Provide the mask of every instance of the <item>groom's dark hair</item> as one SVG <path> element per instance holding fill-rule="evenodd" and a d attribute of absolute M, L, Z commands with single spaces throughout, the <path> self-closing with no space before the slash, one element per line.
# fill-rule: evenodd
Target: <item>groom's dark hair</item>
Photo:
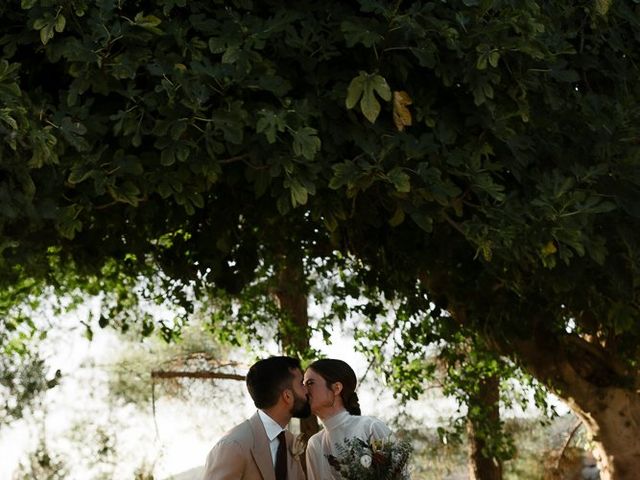
<path fill-rule="evenodd" d="M 292 387 L 293 375 L 293 371 L 298 370 L 302 370 L 300 360 L 295 358 L 283 356 L 274 356 L 259 361 L 250 367 L 246 377 L 246 381 L 247 387 L 256 407 L 262 409 L 271 407 L 276 404 L 282 391 Z"/>

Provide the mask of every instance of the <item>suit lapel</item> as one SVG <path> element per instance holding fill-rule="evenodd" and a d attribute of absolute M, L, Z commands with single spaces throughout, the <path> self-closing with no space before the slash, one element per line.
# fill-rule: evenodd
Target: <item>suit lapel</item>
<path fill-rule="evenodd" d="M 257 413 L 249 419 L 253 435 L 254 443 L 251 449 L 251 453 L 256 464 L 264 480 L 275 480 L 275 472 L 268 439 L 263 425 L 258 414 Z"/>

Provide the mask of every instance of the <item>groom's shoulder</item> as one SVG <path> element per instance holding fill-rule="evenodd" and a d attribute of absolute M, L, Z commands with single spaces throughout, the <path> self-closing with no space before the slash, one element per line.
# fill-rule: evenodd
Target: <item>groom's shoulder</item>
<path fill-rule="evenodd" d="M 228 440 L 234 440 L 243 439 L 250 435 L 252 430 L 251 425 L 249 419 L 247 419 L 242 422 L 236 425 L 226 432 L 222 437 Z"/>

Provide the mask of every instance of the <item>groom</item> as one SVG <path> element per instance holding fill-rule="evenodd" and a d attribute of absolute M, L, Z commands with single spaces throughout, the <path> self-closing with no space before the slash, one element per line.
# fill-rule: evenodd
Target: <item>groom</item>
<path fill-rule="evenodd" d="M 291 454 L 293 435 L 285 429 L 292 417 L 303 418 L 310 415 L 310 409 L 303 381 L 303 374 L 299 359 L 281 356 L 260 360 L 251 367 L 246 378 L 247 388 L 258 410 L 252 417 L 235 427 L 223 436 L 208 454 L 203 480 L 306 480 L 299 459 Z"/>

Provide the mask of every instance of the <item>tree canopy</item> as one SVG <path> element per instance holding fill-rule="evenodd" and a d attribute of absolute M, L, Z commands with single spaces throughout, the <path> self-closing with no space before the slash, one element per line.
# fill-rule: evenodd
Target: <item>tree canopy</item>
<path fill-rule="evenodd" d="M 610 474 L 623 476 L 639 453 L 630 446 L 638 431 L 617 435 L 608 405 L 627 405 L 626 417 L 640 413 L 638 394 L 638 227 L 640 211 L 638 43 L 640 20 L 639 2 L 509 0 L 301 2 L 286 6 L 276 1 L 97 0 L 21 0 L 0 5 L 0 136 L 0 244 L 4 285 L 26 278 L 47 279 L 51 263 L 86 274 L 102 275 L 106 265 L 123 275 L 164 276 L 172 281 L 207 283 L 237 292 L 252 279 L 261 262 L 289 255 L 329 259 L 335 251 L 358 259 L 363 265 L 362 280 L 390 296 L 411 299 L 417 311 L 448 311 L 444 321 L 478 331 L 498 351 L 518 359 L 524 367 L 574 405 L 621 462 Z M 430 323 L 417 321 L 417 331 Z"/>

